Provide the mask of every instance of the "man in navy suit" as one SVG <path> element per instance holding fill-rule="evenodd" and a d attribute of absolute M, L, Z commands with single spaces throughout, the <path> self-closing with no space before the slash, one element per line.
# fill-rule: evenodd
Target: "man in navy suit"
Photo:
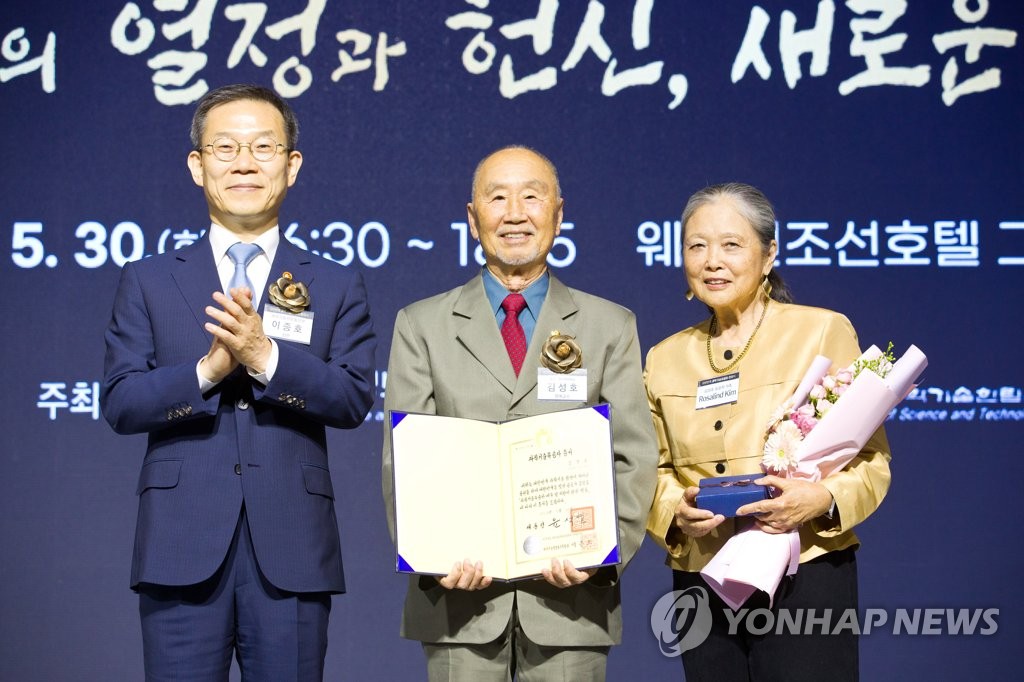
<path fill-rule="evenodd" d="M 298 125 L 292 109 L 272 91 L 258 86 L 234 85 L 211 91 L 199 102 L 193 118 L 188 168 L 207 199 L 212 224 L 204 238 L 188 247 L 124 266 L 108 328 L 102 401 L 104 416 L 118 433 L 148 433 L 148 444 L 137 489 L 139 507 L 131 581 L 139 596 L 147 680 L 227 681 L 233 651 L 245 681 L 322 680 L 331 594 L 345 591 L 324 427 L 353 428 L 361 424 L 373 401 L 375 340 L 361 276 L 291 245 L 280 233 L 278 213 L 288 188 L 295 182 L 303 158 L 296 148 Z"/>

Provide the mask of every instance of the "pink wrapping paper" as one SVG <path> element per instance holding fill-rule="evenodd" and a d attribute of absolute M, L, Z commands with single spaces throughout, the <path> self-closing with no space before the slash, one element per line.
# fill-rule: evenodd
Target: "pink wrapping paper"
<path fill-rule="evenodd" d="M 858 454 L 874 432 L 885 420 L 890 410 L 906 397 L 927 365 L 927 357 L 913 344 L 895 364 L 885 379 L 868 370 L 862 371 L 845 392 L 802 441 L 796 456 L 798 465 L 790 477 L 818 481 L 845 466 Z M 767 593 L 771 601 L 783 576 L 797 571 L 800 549 L 799 533 L 795 530 L 782 534 L 770 534 L 753 526 L 731 537 L 700 574 L 731 609 L 737 609 L 758 589 Z M 811 388 L 825 375 L 831 362 L 822 356 L 817 356 L 786 406 L 794 408 L 803 404 Z M 867 359 L 877 357 L 882 352 L 873 345 L 860 358 Z"/>

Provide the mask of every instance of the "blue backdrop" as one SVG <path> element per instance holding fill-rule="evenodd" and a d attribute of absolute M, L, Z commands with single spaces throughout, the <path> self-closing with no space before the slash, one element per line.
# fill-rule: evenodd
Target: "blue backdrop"
<path fill-rule="evenodd" d="M 378 334 L 378 386 L 383 397 L 391 325 L 400 306 L 466 281 L 479 266 L 464 220 L 471 173 L 479 157 L 513 141 L 538 147 L 559 165 L 566 205 L 564 230 L 551 264 L 567 283 L 619 302 L 637 312 L 643 349 L 706 315 L 700 304 L 684 302 L 676 220 L 689 193 L 710 182 L 741 180 L 762 187 L 779 209 L 779 270 L 802 301 L 848 314 L 865 344 L 919 345 L 931 359 L 921 387 L 889 418 L 894 480 L 888 500 L 860 529 L 861 607 L 885 609 L 891 622 L 861 638 L 863 679 L 969 679 L 984 660 L 991 679 L 1007 679 L 1022 639 L 1021 456 L 1024 375 L 1018 353 L 1024 265 L 1023 5 L 1015 0 L 802 0 L 710 2 L 679 0 L 447 0 L 430 3 L 358 0 L 156 0 L 152 2 L 8 0 L 0 8 L 0 128 L 5 132 L 0 267 L 5 329 L 0 472 L 0 680 L 140 680 L 142 661 L 136 602 L 128 578 L 143 437 L 116 437 L 98 415 L 103 338 L 120 265 L 194 240 L 209 225 L 204 199 L 185 169 L 192 103 L 208 89 L 230 82 L 260 82 L 288 97 L 299 114 L 305 164 L 283 210 L 282 226 L 293 241 L 365 274 Z M 405 579 L 396 575 L 379 488 L 381 398 L 362 428 L 330 434 L 349 593 L 334 600 L 327 665 L 328 679 L 385 680 L 423 677 L 420 647 L 397 636 Z M 610 658 L 610 679 L 680 680 L 679 660 L 662 657 L 649 626 L 651 607 L 671 586 L 658 549 L 647 543 L 624 576 L 625 637 Z M 943 611 L 932 611 L 932 634 L 893 634 L 896 610 L 999 608 L 995 634 L 952 635 Z"/>

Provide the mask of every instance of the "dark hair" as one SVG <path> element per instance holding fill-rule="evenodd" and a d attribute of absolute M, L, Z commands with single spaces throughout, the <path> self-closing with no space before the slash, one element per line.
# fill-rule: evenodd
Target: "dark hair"
<path fill-rule="evenodd" d="M 522 150 L 533 154 L 539 158 L 549 169 L 554 179 L 555 185 L 554 189 L 556 199 L 561 197 L 560 186 L 557 169 L 551 160 L 546 156 L 535 149 L 525 145 L 512 144 L 497 149 L 490 153 L 480 160 L 475 169 L 473 174 L 471 190 L 471 201 L 475 197 L 479 175 L 483 166 L 490 158 L 499 153 L 510 150 Z"/>
<path fill-rule="evenodd" d="M 193 148 L 198 150 L 201 145 L 209 111 L 218 106 L 240 100 L 249 100 L 269 103 L 279 111 L 283 118 L 286 137 L 286 144 L 289 150 L 294 150 L 297 144 L 299 129 L 298 121 L 290 105 L 275 92 L 263 86 L 248 84 L 233 84 L 214 89 L 205 94 L 199 102 L 192 119 L 190 137 Z"/>
<path fill-rule="evenodd" d="M 683 211 L 681 222 L 684 229 L 689 220 L 699 208 L 716 201 L 724 199 L 729 200 L 734 204 L 737 211 L 752 227 L 764 251 L 768 251 L 775 237 L 776 217 L 771 203 L 759 189 L 744 183 L 731 182 L 712 185 L 699 190 L 690 197 Z M 772 268 L 767 278 L 771 287 L 771 298 L 780 302 L 789 303 L 793 302 L 791 292 L 775 268 Z"/>

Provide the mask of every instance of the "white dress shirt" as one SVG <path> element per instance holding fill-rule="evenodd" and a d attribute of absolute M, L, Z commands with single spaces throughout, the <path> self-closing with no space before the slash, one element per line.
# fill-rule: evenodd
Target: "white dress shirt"
<path fill-rule="evenodd" d="M 252 243 L 259 245 L 262 251 L 246 266 L 246 273 L 254 288 L 252 303 L 258 311 L 261 300 L 265 296 L 270 275 L 270 269 L 280 241 L 280 233 L 278 225 L 258 236 Z M 234 263 L 227 254 L 227 250 L 234 244 L 240 241 L 239 237 L 225 228 L 214 223 L 209 229 L 209 240 L 221 285 L 222 290 L 226 295 L 235 269 Z M 271 338 L 271 352 L 264 372 L 258 373 L 247 367 L 249 375 L 264 385 L 268 384 L 276 369 L 279 355 L 277 343 Z M 202 375 L 197 362 L 197 375 L 201 391 L 205 393 L 215 387 L 217 382 L 211 382 Z"/>

